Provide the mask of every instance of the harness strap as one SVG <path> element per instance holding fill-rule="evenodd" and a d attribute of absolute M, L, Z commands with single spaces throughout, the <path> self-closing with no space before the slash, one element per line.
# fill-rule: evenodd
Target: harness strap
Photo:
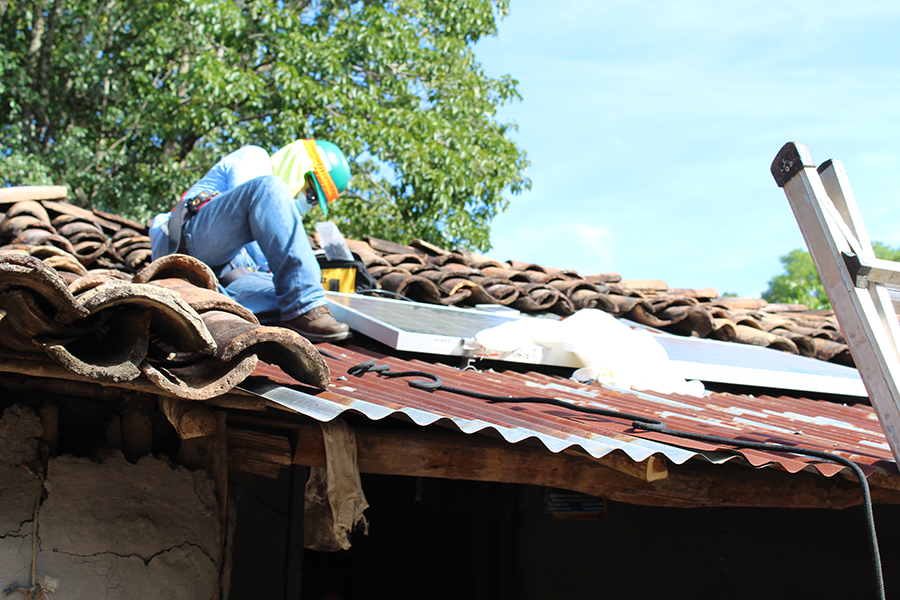
<path fill-rule="evenodd" d="M 168 225 L 168 238 L 167 255 L 178 253 L 182 249 L 183 239 L 183 230 L 187 214 L 187 200 L 181 200 L 173 209 Z"/>
<path fill-rule="evenodd" d="M 183 234 L 185 223 L 194 215 L 207 203 L 212 199 L 219 195 L 218 191 L 211 193 L 204 191 L 189 199 L 183 198 L 172 210 L 172 215 L 169 221 L 169 239 L 167 249 L 167 254 L 182 253 L 185 251 Z"/>
<path fill-rule="evenodd" d="M 245 276 L 255 271 L 255 270 L 245 266 L 240 266 L 232 269 L 217 278 L 224 288 L 228 286 L 232 283 Z M 214 270 L 217 274 L 223 267 Z"/>

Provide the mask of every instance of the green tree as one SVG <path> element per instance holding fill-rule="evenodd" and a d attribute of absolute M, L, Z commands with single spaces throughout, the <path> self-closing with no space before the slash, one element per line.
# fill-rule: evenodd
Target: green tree
<path fill-rule="evenodd" d="M 814 310 L 831 308 L 828 297 L 809 252 L 800 249 L 796 249 L 779 258 L 786 272 L 772 278 L 769 282 L 769 288 L 762 294 L 762 298 L 772 303 L 803 304 Z M 874 242 L 872 246 L 877 257 L 888 260 L 900 261 L 900 248 L 893 249 L 881 242 Z"/>
<path fill-rule="evenodd" d="M 762 298 L 772 303 L 805 304 L 811 309 L 821 309 L 830 308 L 830 304 L 809 252 L 800 249 L 796 249 L 779 259 L 785 269 L 785 273 L 774 277 L 770 280 L 768 290 L 762 294 Z"/>
<path fill-rule="evenodd" d="M 489 223 L 507 204 L 507 193 L 516 194 L 529 187 L 526 155 L 507 136 L 513 126 L 494 120 L 498 107 L 519 98 L 514 78 L 489 78 L 474 58 L 473 46 L 481 37 L 496 34 L 496 22 L 508 12 L 508 0 L 396 0 L 348 2 L 336 0 L 183 0 L 135 2 L 116 0 L 0 0 L 0 185 L 53 182 L 70 186 L 72 201 L 142 218 L 167 207 L 221 155 L 246 144 L 255 143 L 271 151 L 302 136 L 333 140 L 349 155 L 354 173 L 350 188 L 329 213 L 349 236 L 371 235 L 404 241 L 419 237 L 444 246 L 457 245 L 485 251 L 489 246 Z"/>
<path fill-rule="evenodd" d="M 896 262 L 900 262 L 900 247 L 896 248 L 892 248 L 880 242 L 873 242 L 872 244 L 875 255 L 879 258 Z"/>

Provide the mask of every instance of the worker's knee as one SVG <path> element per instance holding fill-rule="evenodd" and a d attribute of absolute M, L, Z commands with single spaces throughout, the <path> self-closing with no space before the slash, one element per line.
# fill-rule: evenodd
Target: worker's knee
<path fill-rule="evenodd" d="M 266 175 L 258 178 L 260 189 L 263 194 L 268 195 L 270 199 L 274 199 L 282 197 L 291 201 L 291 196 L 289 187 L 281 178 L 274 175 Z"/>

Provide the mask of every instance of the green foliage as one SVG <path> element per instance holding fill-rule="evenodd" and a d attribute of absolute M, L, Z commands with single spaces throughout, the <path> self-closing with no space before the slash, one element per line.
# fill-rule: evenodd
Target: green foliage
<path fill-rule="evenodd" d="M 774 277 L 770 280 L 768 290 L 762 294 L 762 298 L 772 303 L 803 304 L 814 310 L 831 308 L 829 299 L 815 267 L 811 255 L 806 251 L 796 249 L 779 258 L 785 269 L 785 273 Z M 880 242 L 874 242 L 872 246 L 877 258 L 895 261 L 900 261 L 900 248 L 894 249 Z"/>
<path fill-rule="evenodd" d="M 10 182 L 16 182 L 21 185 L 53 185 L 53 180 L 48 167 L 35 157 L 26 156 L 19 152 L 14 151 L 7 154 L 0 153 L 0 182 L 6 184 Z"/>
<path fill-rule="evenodd" d="M 785 270 L 785 274 L 778 275 L 770 280 L 768 290 L 762 294 L 762 298 L 772 303 L 803 304 L 814 310 L 830 308 L 828 297 L 820 280 L 813 261 L 809 253 L 798 248 L 779 258 Z"/>
<path fill-rule="evenodd" d="M 251 142 L 272 151 L 299 137 L 316 137 L 336 142 L 354 163 L 351 186 L 329 212 L 347 236 L 373 235 L 405 242 L 417 237 L 444 246 L 460 245 L 483 251 L 489 248 L 490 220 L 506 207 L 504 192 L 516 194 L 529 187 L 526 156 L 507 136 L 512 126 L 493 119 L 499 106 L 519 98 L 511 77 L 489 78 L 474 58 L 473 45 L 479 38 L 496 34 L 496 21 L 508 11 L 508 0 L 396 0 L 347 2 L 335 0 L 184 0 L 133 2 L 110 0 L 0 0 L 0 185 L 31 183 L 35 177 L 70 186 L 74 202 L 142 218 L 167 207 L 222 155 Z"/>
<path fill-rule="evenodd" d="M 893 249 L 886 245 L 880 242 L 873 242 L 872 245 L 874 252 L 877 258 L 899 262 L 900 262 L 900 247 Z"/>

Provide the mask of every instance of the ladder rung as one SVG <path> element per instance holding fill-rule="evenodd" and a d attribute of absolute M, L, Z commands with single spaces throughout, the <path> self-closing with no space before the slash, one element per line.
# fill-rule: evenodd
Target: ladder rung
<path fill-rule="evenodd" d="M 900 263 L 882 259 L 874 259 L 871 264 L 862 262 L 856 254 L 848 253 L 843 253 L 842 256 L 852 279 L 858 288 L 865 288 L 871 282 L 896 286 L 900 286 Z"/>

